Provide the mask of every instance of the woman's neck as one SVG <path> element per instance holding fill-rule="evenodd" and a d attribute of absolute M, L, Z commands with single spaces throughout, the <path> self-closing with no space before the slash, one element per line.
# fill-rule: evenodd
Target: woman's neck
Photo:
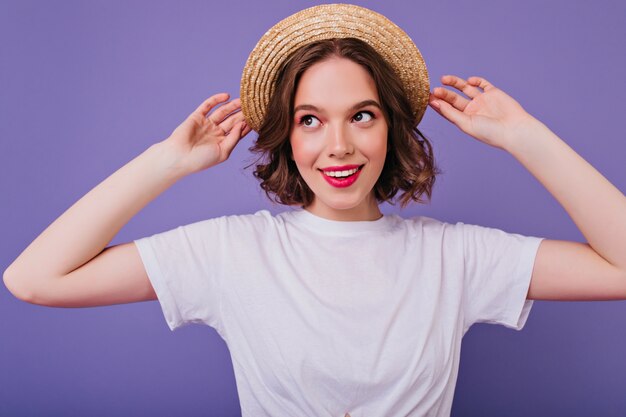
<path fill-rule="evenodd" d="M 305 210 L 319 217 L 325 218 L 329 220 L 342 221 L 373 221 L 381 218 L 382 214 L 376 201 L 373 195 L 354 207 L 344 208 L 336 208 L 322 202 L 316 198 L 314 200 L 309 206 L 304 207 Z"/>

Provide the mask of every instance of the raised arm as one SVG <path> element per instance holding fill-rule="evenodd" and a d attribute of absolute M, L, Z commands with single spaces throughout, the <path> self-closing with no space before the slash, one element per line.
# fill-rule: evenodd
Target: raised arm
<path fill-rule="evenodd" d="M 467 80 L 454 76 L 444 76 L 441 81 L 465 94 L 468 98 L 448 89 L 436 88 L 431 96 L 430 104 L 439 113 L 466 133 L 485 143 L 506 150 L 537 178 L 564 208 L 587 240 L 586 244 L 582 243 L 547 239 L 541 243 L 535 262 L 528 298 L 550 300 L 605 300 L 626 299 L 626 209 L 626 197 L 617 188 L 541 122 L 530 115 L 511 97 L 482 78 L 473 76 Z"/>
<path fill-rule="evenodd" d="M 215 106 L 228 100 L 228 95 L 223 93 L 212 96 L 204 102 L 165 140 L 155 144 L 107 178 L 75 203 L 38 236 L 5 271 L 3 277 L 5 285 L 18 298 L 31 303 L 53 306 L 76 307 L 115 304 L 152 299 L 156 298 L 136 248 L 133 242 L 105 248 L 124 225 L 146 205 L 184 176 L 213 166 L 226 160 L 239 140 L 250 131 L 243 120 L 238 99 L 227 102 L 208 115 Z"/>

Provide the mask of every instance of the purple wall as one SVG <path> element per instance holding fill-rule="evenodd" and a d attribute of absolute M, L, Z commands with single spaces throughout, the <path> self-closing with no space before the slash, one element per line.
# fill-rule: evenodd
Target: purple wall
<path fill-rule="evenodd" d="M 240 74 L 248 54 L 262 34 L 279 19 L 314 3 L 282 1 L 211 2 L 207 1 L 58 2 L 5 0 L 0 3 L 0 179 L 2 235 L 0 242 L 0 267 L 2 271 L 42 230 L 85 193 L 153 143 L 164 139 L 203 99 L 216 92 L 227 91 L 238 97 Z M 358 2 L 390 17 L 414 39 L 426 59 L 434 86 L 442 74 L 481 75 L 516 98 L 526 109 L 550 127 L 621 190 L 626 190 L 624 118 L 626 11 L 624 2 L 585 2 L 528 0 L 524 1 Z M 84 309 L 59 309 L 34 306 L 19 301 L 0 285 L 0 416 L 69 415 L 237 416 L 240 412 L 230 357 L 225 344 L 210 327 L 190 326 L 173 333 L 168 329 L 157 302 Z M 536 302 L 525 329 L 519 333 L 499 326 L 475 325 L 465 337 L 453 416 L 621 416 L 626 415 L 626 304 L 622 302 L 585 303 Z M 470 139 L 429 109 L 420 127 L 433 142 L 443 175 L 439 178 L 431 205 L 406 208 L 404 216 L 422 214 L 445 220 L 481 224 L 513 232 L 558 239 L 583 240 L 582 235 L 556 201 L 511 156 Z M 245 164 L 250 161 L 250 134 L 225 164 L 182 180 L 147 207 L 122 230 L 112 243 L 120 243 L 209 217 L 267 209 L 282 211 L 267 201 Z"/>

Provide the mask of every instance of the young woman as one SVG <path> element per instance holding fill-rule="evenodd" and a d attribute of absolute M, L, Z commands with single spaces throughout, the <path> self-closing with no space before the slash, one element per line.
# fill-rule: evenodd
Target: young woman
<path fill-rule="evenodd" d="M 272 79 L 259 77 L 263 62 L 245 68 L 241 102 L 219 93 L 204 101 L 167 139 L 156 144 L 102 182 L 49 226 L 5 271 L 4 282 L 15 296 L 35 304 L 70 307 L 104 305 L 158 299 L 171 329 L 190 323 L 203 323 L 214 327 L 227 343 L 232 355 L 243 416 L 344 416 L 444 416 L 450 413 L 463 333 L 475 322 L 491 322 L 522 329 L 534 300 L 626 299 L 626 200 L 624 195 L 513 99 L 481 77 L 443 76 L 441 82 L 452 89 L 437 87 L 430 94 L 422 74 L 414 85 L 396 69 L 399 61 L 414 69 L 422 64 L 416 54 L 393 58 L 382 45 L 368 43 L 389 33 L 400 43 L 394 24 L 365 9 L 342 5 L 328 5 L 306 10 L 278 24 L 256 47 L 275 57 L 286 51 L 276 64 Z M 382 216 L 378 203 L 397 197 L 403 204 L 429 194 L 437 171 L 429 142 L 415 130 L 427 103 L 442 116 L 476 139 L 509 152 L 545 186 L 569 213 L 589 244 L 535 238 L 462 223 L 448 224 L 424 217 Z M 260 133 L 253 149 L 266 158 L 254 171 L 266 193 L 280 202 L 299 207 L 274 216 L 267 212 L 205 220 L 125 244 L 107 247 L 120 228 L 153 199 L 183 177 L 222 163 L 252 127 Z M 268 39 L 301 39 L 302 27 L 288 31 L 294 21 L 304 26 L 307 21 L 340 29 L 299 45 L 269 44 Z M 380 30 L 368 34 L 351 31 L 373 21 Z M 256 91 L 254 83 L 269 84 L 273 87 L 267 95 Z"/>

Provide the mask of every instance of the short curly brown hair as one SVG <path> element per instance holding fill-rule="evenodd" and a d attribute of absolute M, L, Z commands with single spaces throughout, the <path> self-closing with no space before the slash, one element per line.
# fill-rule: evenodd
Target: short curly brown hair
<path fill-rule="evenodd" d="M 383 170 L 374 187 L 375 198 L 380 202 L 396 203 L 394 198 L 399 190 L 403 191 L 399 199 L 403 208 L 411 201 L 422 203 L 424 193 L 430 200 L 435 179 L 439 171 L 435 166 L 432 145 L 419 131 L 408 100 L 400 81 L 391 67 L 373 48 L 361 40 L 353 38 L 343 38 L 318 41 L 304 46 L 292 54 L 279 70 L 274 92 L 268 106 L 265 119 L 259 129 L 257 140 L 249 150 L 260 155 L 255 164 L 264 158 L 263 163 L 257 165 L 253 175 L 261 181 L 260 185 L 270 199 L 281 204 L 308 206 L 313 202 L 314 194 L 303 179 L 291 157 L 292 152 L 289 138 L 292 126 L 295 94 L 301 76 L 312 65 L 335 56 L 348 59 L 364 67 L 374 80 L 388 126 L 387 146 L 388 150 Z"/>

